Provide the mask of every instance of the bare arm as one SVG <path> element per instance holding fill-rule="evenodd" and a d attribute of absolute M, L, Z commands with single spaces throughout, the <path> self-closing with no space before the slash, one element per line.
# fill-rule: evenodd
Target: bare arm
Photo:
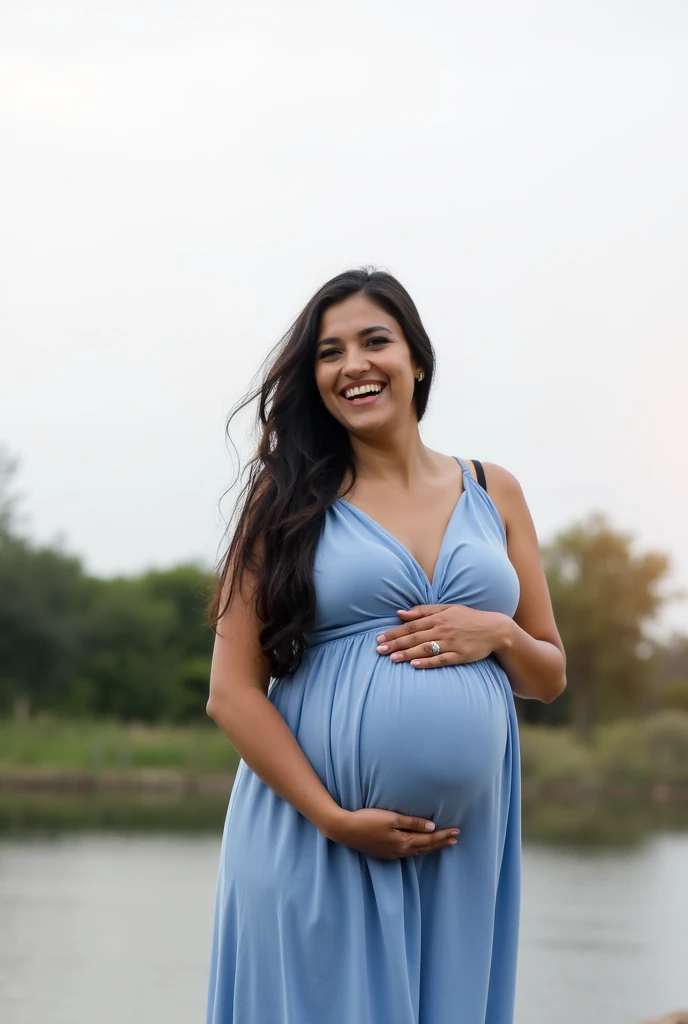
<path fill-rule="evenodd" d="M 323 784 L 305 755 L 294 734 L 267 695 L 270 678 L 269 665 L 259 645 L 260 623 L 254 605 L 252 584 L 244 579 L 218 625 L 212 661 L 207 713 L 223 731 L 242 758 L 261 780 L 315 825 L 326 837 L 370 855 L 386 859 L 431 851 L 455 843 L 456 828 L 434 831 L 434 824 L 389 810 L 368 808 L 350 812 L 340 807 Z"/>
<path fill-rule="evenodd" d="M 245 579 L 218 625 L 213 653 L 207 713 L 222 730 L 249 767 L 274 791 L 298 810 L 327 836 L 343 811 L 320 780 L 283 717 L 266 696 L 270 679 L 269 666 L 258 641 L 260 625 L 253 603 L 253 586 Z"/>
<path fill-rule="evenodd" d="M 556 624 L 534 523 L 518 480 L 505 468 L 486 462 L 485 469 L 490 491 L 506 522 L 508 556 L 518 574 L 520 586 L 520 600 L 513 619 L 503 616 L 504 638 L 494 649 L 495 656 L 507 674 L 514 693 L 523 698 L 535 698 L 545 702 L 553 701 L 566 687 L 566 655 Z"/>

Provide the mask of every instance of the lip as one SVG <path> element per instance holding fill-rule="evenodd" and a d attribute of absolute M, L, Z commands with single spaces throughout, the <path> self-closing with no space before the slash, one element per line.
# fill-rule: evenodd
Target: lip
<path fill-rule="evenodd" d="M 383 391 L 386 386 L 386 382 L 371 378 L 369 379 L 365 379 L 355 382 L 351 382 L 346 385 L 340 390 L 339 394 L 345 401 L 349 402 L 351 401 L 345 398 L 345 392 L 352 387 L 360 387 L 369 384 L 374 384 L 381 385 Z M 378 397 L 376 394 L 372 397 Z M 372 396 L 365 396 L 370 397 Z"/>

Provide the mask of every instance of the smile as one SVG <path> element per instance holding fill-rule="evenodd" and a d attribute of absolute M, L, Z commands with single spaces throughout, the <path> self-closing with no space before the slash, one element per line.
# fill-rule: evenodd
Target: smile
<path fill-rule="evenodd" d="M 347 402 L 354 405 L 370 404 L 376 401 L 386 386 L 385 384 L 375 383 L 370 383 L 357 386 L 351 386 L 343 391 L 342 395 Z"/>

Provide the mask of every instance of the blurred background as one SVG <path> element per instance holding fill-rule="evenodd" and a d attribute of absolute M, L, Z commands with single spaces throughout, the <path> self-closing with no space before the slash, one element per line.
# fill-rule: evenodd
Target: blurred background
<path fill-rule="evenodd" d="M 394 273 L 412 294 L 438 353 L 437 381 L 422 431 L 426 443 L 449 454 L 497 462 L 518 476 L 535 521 L 557 620 L 568 655 L 568 690 L 553 705 L 519 701 L 523 773 L 524 885 L 517 1024 L 632 1024 L 688 1003 L 688 536 L 686 532 L 688 183 L 688 8 L 679 0 L 394 2 L 184 3 L 7 0 L 0 8 L 1 369 L 0 374 L 0 1019 L 8 1024 L 144 1021 L 177 1024 L 202 1020 L 219 843 L 237 755 L 205 715 L 212 634 L 204 625 L 204 608 L 232 502 L 236 463 L 224 439 L 226 415 L 313 291 L 340 270 L 369 263 Z M 233 434 L 243 462 L 251 452 L 250 421 Z"/>

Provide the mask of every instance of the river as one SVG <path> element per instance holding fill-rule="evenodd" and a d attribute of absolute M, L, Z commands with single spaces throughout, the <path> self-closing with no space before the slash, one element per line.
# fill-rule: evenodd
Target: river
<path fill-rule="evenodd" d="M 24 834 L 0 836 L 0 1022 L 10 1024 L 198 1024 L 203 1020 L 213 901 L 220 835 L 120 834 L 113 832 L 61 832 L 52 836 Z M 635 1024 L 645 1018 L 688 1005 L 688 832 L 659 832 L 626 849 L 591 848 L 583 850 L 527 842 L 524 847 L 522 927 L 520 953 L 517 1024 Z"/>

